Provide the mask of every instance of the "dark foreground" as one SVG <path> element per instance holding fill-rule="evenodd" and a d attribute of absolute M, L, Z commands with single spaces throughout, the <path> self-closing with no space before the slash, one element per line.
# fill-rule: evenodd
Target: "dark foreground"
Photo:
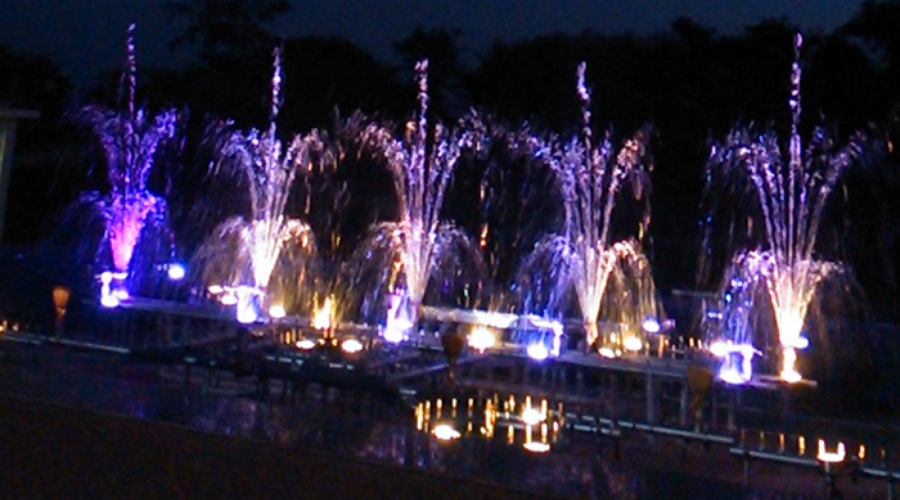
<path fill-rule="evenodd" d="M 205 432 L 171 424 L 64 406 L 0 394 L 0 448 L 4 457 L 0 469 L 0 498 L 23 499 L 50 498 L 156 498 L 165 499 L 226 498 L 395 499 L 534 499 L 551 497 L 528 493 L 469 478 L 457 479 L 424 471 Z M 828 494 L 816 472 L 754 463 L 751 470 L 757 486 L 743 492 L 739 485 L 740 465 L 715 450 L 684 446 L 665 438 L 652 444 L 640 439 L 624 443 L 622 469 L 645 472 L 642 490 L 664 498 L 828 498 Z M 630 473 L 605 471 L 612 479 L 608 498 L 636 498 Z M 883 486 L 871 483 L 855 484 L 844 479 L 842 490 L 846 498 L 884 498 Z M 602 455 L 612 454 L 612 446 L 601 446 L 594 451 Z"/>
<path fill-rule="evenodd" d="M 202 372 L 187 378 L 183 369 L 136 361 L 127 356 L 74 350 L 59 345 L 0 342 L 0 498 L 318 498 L 337 499 L 474 498 L 594 498 L 600 500 L 666 499 L 725 500 L 803 500 L 831 498 L 822 474 L 815 468 L 789 466 L 753 460 L 746 464 L 726 447 L 625 431 L 620 439 L 566 430 L 550 454 L 534 455 L 506 442 L 505 432 L 489 440 L 473 437 L 443 445 L 415 428 L 412 409 L 354 391 L 308 390 L 286 399 L 278 392 L 263 397 L 226 376 L 211 387 Z M 837 481 L 844 498 L 891 498 L 885 484 L 871 479 L 842 477 Z"/>
<path fill-rule="evenodd" d="M 167 499 L 228 498 L 415 499 L 424 498 L 511 499 L 545 498 L 469 479 L 464 481 L 411 469 L 390 466 L 207 433 L 173 425 L 72 408 L 0 395 L 0 447 L 3 457 L 0 469 L 0 495 L 4 498 L 163 498 Z"/>

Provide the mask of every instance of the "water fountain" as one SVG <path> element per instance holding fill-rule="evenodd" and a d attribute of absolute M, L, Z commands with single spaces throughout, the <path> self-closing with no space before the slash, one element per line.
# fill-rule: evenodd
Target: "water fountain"
<path fill-rule="evenodd" d="M 863 137 L 858 133 L 843 150 L 833 151 L 833 142 L 821 127 L 814 130 L 812 138 L 804 153 L 798 131 L 801 112 L 800 93 L 801 70 L 799 61 L 802 38 L 798 33 L 795 39 L 795 59 L 792 67 L 790 107 L 792 116 L 787 162 L 783 161 L 776 135 L 772 132 L 756 133 L 746 128 L 733 130 L 723 143 L 713 146 L 708 165 L 708 179 L 731 182 L 732 177 L 746 177 L 747 188 L 755 194 L 765 239 L 762 249 L 744 250 L 734 258 L 733 271 L 727 278 L 727 286 L 736 283 L 751 290 L 757 284 L 763 287 L 770 303 L 781 354 L 780 378 L 788 382 L 797 382 L 802 378 L 796 367 L 797 351 L 808 345 L 808 339 L 802 335 L 808 309 L 822 281 L 840 275 L 843 268 L 842 264 L 818 259 L 814 254 L 822 216 L 828 197 L 843 172 L 859 154 Z M 728 328 L 718 334 L 723 342 L 747 346 L 758 342 L 746 325 L 752 294 L 750 290 L 744 297 L 725 304 L 731 319 Z M 741 352 L 754 352 L 741 346 Z M 754 231 L 749 221 L 748 234 Z"/>
<path fill-rule="evenodd" d="M 560 310 L 565 302 L 567 293 L 573 285 L 585 327 L 587 346 L 595 344 L 600 336 L 598 320 L 610 278 L 618 286 L 617 297 L 607 298 L 608 316 L 612 322 L 627 325 L 640 325 L 645 317 L 657 317 L 655 293 L 648 263 L 635 240 L 614 241 L 612 216 L 621 190 L 630 183 L 634 200 L 644 201 L 649 181 L 643 166 L 647 160 L 646 131 L 642 131 L 626 141 L 618 154 L 614 152 L 609 132 L 595 147 L 590 122 L 590 93 L 584 81 L 586 65 L 581 63 L 577 72 L 577 89 L 582 111 L 581 135 L 564 144 L 553 138 L 547 142 L 536 138 L 531 141 L 535 155 L 545 161 L 556 175 L 564 199 L 565 213 L 565 229 L 563 234 L 547 236 L 537 243 L 533 252 L 524 262 L 517 281 L 523 308 L 533 311 L 543 309 Z M 623 331 L 606 340 L 620 345 L 627 339 L 636 337 L 641 332 Z M 642 235 L 649 222 L 649 211 L 646 205 L 638 226 Z M 637 344 L 630 340 L 627 346 L 633 349 Z"/>
<path fill-rule="evenodd" d="M 246 323 L 253 323 L 263 314 L 278 319 L 307 298 L 301 294 L 307 282 L 315 252 L 314 236 L 307 223 L 285 216 L 285 207 L 297 173 L 307 167 L 309 149 L 320 145 L 317 133 L 295 137 L 285 149 L 277 137 L 276 120 L 280 106 L 281 70 L 280 50 L 276 49 L 274 55 L 270 120 L 269 129 L 262 131 L 252 129 L 247 133 L 232 131 L 229 124 L 214 133 L 219 153 L 215 174 L 221 174 L 223 169 L 230 168 L 237 172 L 247 185 L 250 204 L 249 218 L 235 216 L 221 222 L 199 249 L 194 257 L 204 289 L 219 299 L 224 305 L 237 305 L 237 320 Z"/>
<path fill-rule="evenodd" d="M 462 231 L 453 224 L 441 220 L 441 213 L 448 184 L 461 153 L 465 148 L 477 148 L 476 136 L 470 131 L 436 125 L 431 134 L 427 117 L 428 103 L 427 59 L 416 64 L 419 110 L 414 119 L 407 123 L 403 139 L 398 139 L 388 128 L 372 123 L 363 130 L 363 140 L 374 147 L 383 158 L 392 175 L 399 208 L 399 220 L 378 223 L 347 264 L 341 281 L 348 291 L 362 292 L 362 297 L 344 293 L 344 311 L 350 308 L 346 303 L 355 300 L 359 302 L 359 319 L 365 322 L 387 320 L 391 338 L 402 339 L 398 331 L 416 325 L 429 283 L 433 280 L 438 285 L 437 295 L 458 296 L 457 292 L 471 301 L 463 306 L 475 305 L 482 285 L 483 265 L 477 248 Z M 389 309 L 394 316 L 384 319 L 385 309 Z"/>
<path fill-rule="evenodd" d="M 753 371 L 752 359 L 761 352 L 755 347 L 753 336 L 755 329 L 754 305 L 757 300 L 766 299 L 759 294 L 766 294 L 761 282 L 759 268 L 760 261 L 758 253 L 742 253 L 735 257 L 728 274 L 729 278 L 724 291 L 721 295 L 721 302 L 717 307 L 706 312 L 705 323 L 708 329 L 713 329 L 720 332 L 729 332 L 728 336 L 714 335 L 718 340 L 711 345 L 710 349 L 713 355 L 722 359 L 722 365 L 719 371 L 719 377 L 728 383 L 737 384 L 746 383 L 752 379 Z"/>
<path fill-rule="evenodd" d="M 141 238 L 146 236 L 145 229 L 153 226 L 165 234 L 166 201 L 148 188 L 148 181 L 157 151 L 162 142 L 175 138 L 179 117 L 174 109 L 164 110 L 152 118 L 142 109 L 136 109 L 135 102 L 136 79 L 136 58 L 132 24 L 129 28 L 127 42 L 127 63 L 123 83 L 126 94 L 126 110 L 114 111 L 98 106 L 88 106 L 81 111 L 80 118 L 90 123 L 100 140 L 106 156 L 110 193 L 106 195 L 96 192 L 84 193 L 70 210 L 70 217 L 81 216 L 86 213 L 101 217 L 103 224 L 103 242 L 108 243 L 112 265 L 100 274 L 101 288 L 101 301 L 104 306 L 113 307 L 129 296 L 128 281 L 136 277 L 129 275 L 135 250 Z M 178 278 L 178 266 L 167 262 L 161 265 L 171 272 L 174 278 Z M 172 251 L 163 248 L 166 258 Z M 98 253 L 103 254 L 105 250 L 102 243 Z M 159 263 L 153 261 L 151 268 Z"/>

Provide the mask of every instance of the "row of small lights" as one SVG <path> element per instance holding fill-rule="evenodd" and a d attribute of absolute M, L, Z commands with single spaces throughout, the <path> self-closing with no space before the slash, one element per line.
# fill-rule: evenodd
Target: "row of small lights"
<path fill-rule="evenodd" d="M 496 346 L 497 342 L 496 335 L 490 328 L 482 326 L 475 326 L 466 339 L 469 347 L 480 353 L 482 353 Z M 542 361 L 550 357 L 551 353 L 550 349 L 542 343 L 532 343 L 526 347 L 526 354 L 531 358 L 537 361 Z"/>
<path fill-rule="evenodd" d="M 298 349 L 302 351 L 311 351 L 317 347 L 321 347 L 329 345 L 337 346 L 338 340 L 332 337 L 333 338 L 319 338 L 317 339 L 305 338 L 298 340 L 295 344 Z M 340 347 L 342 351 L 348 354 L 355 354 L 361 352 L 364 348 L 363 343 L 357 339 L 353 338 L 349 338 L 340 342 Z"/>
<path fill-rule="evenodd" d="M 727 383 L 739 384 L 748 382 L 752 375 L 752 357 L 761 353 L 751 345 L 734 343 L 729 341 L 713 341 L 708 347 L 708 351 L 714 356 L 724 359 L 731 355 L 738 354 L 742 357 L 744 365 L 747 369 L 740 373 L 733 369 L 720 371 L 719 377 Z M 127 273 L 106 271 L 100 274 L 101 292 L 101 304 L 106 307 L 113 308 L 118 306 L 122 300 L 127 300 L 129 296 L 125 288 L 113 288 L 112 282 L 125 280 Z M 637 334 L 625 334 L 620 337 L 614 333 L 610 337 L 609 342 L 599 348 L 599 355 L 612 359 L 622 356 L 623 352 L 639 352 L 645 345 Z M 219 297 L 220 303 L 227 306 L 237 305 L 242 294 L 261 293 L 254 288 L 245 286 L 229 287 L 218 285 L 212 285 L 207 289 L 211 295 Z M 496 336 L 489 328 L 480 326 L 474 328 L 467 338 L 469 346 L 480 353 L 496 346 Z M 324 306 L 317 311 L 312 320 L 312 327 L 318 330 L 326 330 L 330 328 L 333 314 L 333 298 L 327 297 Z M 549 357 L 551 351 L 539 342 L 526 347 L 527 356 L 539 361 Z M 185 277 L 186 271 L 183 265 L 176 263 L 164 265 L 169 280 L 178 281 Z M 268 316 L 273 319 L 280 319 L 286 317 L 286 311 L 280 303 L 269 307 Z M 341 349 L 349 353 L 359 352 L 362 348 L 362 343 L 355 339 L 347 339 Z M 658 321 L 651 318 L 643 322 L 642 329 L 650 334 L 659 332 L 661 327 Z M 802 378 L 795 370 L 781 372 L 782 379 L 789 383 L 799 382 Z M 251 323 L 257 320 L 256 312 L 249 314 L 238 310 L 238 320 L 245 323 Z M 309 350 L 315 347 L 315 342 L 309 339 L 304 339 L 297 342 L 297 347 L 302 350 Z M 800 336 L 794 349 L 805 349 L 809 343 L 806 337 Z M 400 340 L 403 338 L 388 338 L 387 333 L 385 339 L 391 341 Z M 703 349 L 703 341 L 698 341 L 697 348 Z M 693 338 L 690 343 L 693 349 Z"/>
<path fill-rule="evenodd" d="M 10 327 L 8 320 L 4 319 L 0 324 L 0 334 L 4 333 L 8 331 L 17 332 L 19 331 L 19 322 L 14 322 Z"/>
<path fill-rule="evenodd" d="M 101 303 L 106 307 L 116 307 L 129 296 L 126 290 L 112 288 L 112 282 L 126 279 L 127 274 L 107 271 L 100 274 L 101 292 Z M 715 341 L 707 348 L 712 355 L 723 359 L 738 353 L 746 364 L 760 352 L 751 345 L 734 343 L 730 341 Z M 535 452 L 549 451 L 549 445 L 545 442 L 535 442 L 530 439 L 531 428 L 546 420 L 546 407 L 539 411 L 527 404 L 520 418 L 526 426 L 526 448 Z M 488 327 L 474 327 L 467 339 L 469 346 L 482 353 L 496 345 L 496 336 Z M 215 296 L 220 296 L 220 302 L 224 305 L 236 305 L 240 293 L 252 293 L 256 290 L 245 287 L 229 288 L 213 284 L 208 291 Z M 322 307 L 317 311 L 312 320 L 312 328 L 325 331 L 331 328 L 333 312 L 333 299 L 329 296 Z M 844 442 L 839 442 L 834 451 L 827 451 L 824 440 L 819 439 L 817 460 L 824 463 L 839 463 L 845 461 L 846 453 Z M 443 423 L 436 426 L 432 431 L 436 438 L 443 441 L 458 439 L 461 434 L 448 424 Z M 308 351 L 331 342 L 336 345 L 337 339 L 314 339 L 306 338 L 295 342 L 299 350 Z M 621 348 L 632 353 L 643 349 L 643 342 L 637 335 L 622 335 Z M 615 346 L 619 339 L 613 333 L 609 339 L 614 346 L 606 345 L 599 349 L 600 355 L 609 358 L 621 357 L 622 350 Z M 550 353 L 544 344 L 537 343 L 528 346 L 526 350 L 529 357 L 538 360 L 546 359 Z M 744 375 L 728 372 L 720 372 L 720 378 L 730 383 L 742 383 L 748 381 L 752 369 L 746 369 Z M 363 350 L 364 346 L 358 339 L 350 338 L 341 342 L 341 350 L 349 354 L 354 354 Z M 166 268 L 168 279 L 175 281 L 183 279 L 186 273 L 181 264 L 168 264 Z M 277 320 L 286 316 L 283 306 L 276 304 L 269 308 L 269 317 Z M 658 322 L 645 321 L 642 327 L 649 333 L 657 333 L 660 328 Z M 789 373 L 782 372 L 782 378 L 788 382 L 796 382 L 800 380 L 799 372 L 793 371 Z M 800 336 L 794 348 L 803 349 L 808 346 L 808 338 Z M 801 436 L 798 441 L 800 455 L 805 454 L 805 438 Z M 861 444 L 858 457 L 861 461 L 865 455 L 865 446 Z M 7 324 L 5 320 L 0 326 L 0 332 L 6 332 Z M 784 436 L 780 435 L 782 448 Z M 13 332 L 19 325 L 13 324 Z"/>
<path fill-rule="evenodd" d="M 846 446 L 843 441 L 839 441 L 834 449 L 828 449 L 825 440 L 822 438 L 817 439 L 816 460 L 820 462 L 833 463 L 839 463 L 844 462 L 847 458 Z M 806 456 L 807 450 L 807 440 L 805 436 L 797 436 L 797 455 L 801 457 Z M 782 433 L 778 433 L 778 454 L 784 454 L 786 450 L 786 436 Z M 865 460 L 867 452 L 867 448 L 864 444 L 860 444 L 855 458 L 861 461 Z M 759 435 L 760 450 L 764 449 L 764 445 L 766 441 L 766 433 L 760 430 Z M 746 447 L 746 435 L 743 429 L 740 436 L 740 446 Z"/>
<path fill-rule="evenodd" d="M 530 396 L 526 396 L 524 404 L 518 418 L 525 426 L 525 448 L 533 452 L 548 452 L 551 446 L 546 438 L 547 431 L 548 404 L 546 399 L 542 400 L 539 409 L 532 406 Z M 827 448 L 824 438 L 817 441 L 816 459 L 819 463 L 836 465 L 845 462 L 847 458 L 846 446 L 842 440 L 832 449 Z M 442 420 L 442 399 L 435 401 L 436 419 L 440 422 L 430 430 L 435 438 L 441 441 L 452 441 L 461 438 L 461 433 L 452 425 Z M 494 425 L 499 415 L 496 404 L 488 400 L 485 409 L 485 424 L 480 431 L 488 437 L 492 437 Z M 427 401 L 416 406 L 417 429 L 422 430 L 426 429 L 431 413 L 431 402 Z M 514 418 L 516 405 L 514 396 L 510 396 L 508 401 L 503 401 L 504 417 L 507 419 Z M 798 456 L 806 456 L 806 438 L 800 435 L 797 440 Z M 532 428 L 541 424 L 541 441 L 535 441 L 531 439 Z M 867 450 L 864 444 L 860 444 L 855 458 L 861 461 L 865 460 Z M 785 453 L 785 434 L 779 434 L 779 453 Z M 457 401 L 454 397 L 451 402 L 451 419 L 455 419 L 457 414 Z M 472 419 L 474 399 L 468 398 L 468 418 Z M 555 435 L 559 430 L 559 422 L 553 422 L 553 431 Z M 510 425 L 509 430 L 511 444 L 513 440 L 514 428 Z M 760 431 L 760 442 L 765 443 L 765 433 Z M 745 440 L 745 436 L 742 430 L 741 437 L 742 447 Z M 470 421 L 468 431 L 472 431 Z M 560 405 L 559 414 L 563 413 Z"/>
<path fill-rule="evenodd" d="M 127 272 L 122 272 L 104 271 L 99 276 L 99 280 L 101 285 L 100 296 L 101 305 L 108 308 L 113 308 L 118 307 L 123 300 L 127 300 L 129 296 L 128 292 L 123 288 L 114 287 L 112 283 L 124 281 L 127 277 Z M 181 281 L 186 275 L 186 269 L 182 264 L 176 263 L 162 264 L 158 269 L 165 270 L 169 280 L 174 281 Z"/>
<path fill-rule="evenodd" d="M 733 370 L 720 372 L 719 377 L 729 383 L 738 384 L 748 382 L 752 373 L 752 367 L 749 363 L 753 356 L 760 353 L 752 345 L 734 343 L 730 341 L 715 341 L 708 346 L 710 354 L 723 359 L 738 353 L 749 370 L 742 374 Z M 609 343 L 600 347 L 599 354 L 607 358 L 618 358 L 625 352 L 637 352 L 644 348 L 644 344 L 640 337 L 634 334 L 619 335 L 612 333 Z M 128 298 L 128 293 L 122 288 L 112 288 L 112 282 L 126 279 L 127 274 L 107 271 L 100 274 L 101 290 L 101 304 L 106 307 L 115 307 Z M 219 297 L 219 301 L 224 305 L 229 306 L 238 304 L 240 295 L 258 293 L 254 288 L 245 286 L 229 287 L 218 285 L 212 285 L 207 289 L 211 295 Z M 468 337 L 468 345 L 480 353 L 496 346 L 496 335 L 486 327 L 475 327 Z M 333 314 L 333 299 L 329 296 L 322 307 L 317 311 L 312 320 L 312 327 L 320 330 L 327 330 L 330 326 Z M 545 360 L 551 353 L 541 342 L 526 346 L 527 355 L 536 360 Z M 186 271 L 182 264 L 172 263 L 164 266 L 170 280 L 179 281 L 185 277 Z M 287 315 L 283 305 L 276 304 L 269 307 L 268 316 L 273 319 L 281 319 Z M 650 334 L 660 332 L 660 323 L 654 319 L 643 321 L 642 328 Z M 362 343 L 355 339 L 348 339 L 346 348 L 342 347 L 346 352 L 353 353 L 362 351 Z M 801 381 L 801 375 L 792 369 L 781 374 L 785 381 L 791 383 Z M 312 349 L 315 345 L 314 341 L 306 339 L 297 342 L 297 347 L 303 350 Z M 254 312 L 251 317 L 238 311 L 238 320 L 247 323 L 256 321 L 257 317 Z M 800 336 L 794 348 L 805 349 L 808 345 L 808 338 Z M 703 348 L 702 342 L 698 342 L 698 347 Z"/>
<path fill-rule="evenodd" d="M 106 307 L 115 307 L 129 296 L 124 289 L 111 289 L 113 281 L 126 279 L 127 274 L 107 271 L 100 274 L 101 290 L 101 303 Z M 734 343 L 730 341 L 715 341 L 709 345 L 708 352 L 721 359 L 733 354 L 740 354 L 745 362 L 760 352 L 750 345 Z M 496 345 L 496 336 L 488 327 L 474 327 L 467 339 L 469 346 L 482 353 Z M 236 305 L 239 293 L 248 293 L 249 287 L 238 287 L 230 288 L 212 284 L 208 291 L 215 296 L 220 296 L 220 302 L 224 305 Z M 327 297 L 324 306 L 317 311 L 312 320 L 312 326 L 318 330 L 330 330 L 333 312 L 333 298 Z M 843 462 L 846 454 L 844 444 L 840 441 L 835 451 L 826 450 L 824 440 L 820 439 L 817 460 L 824 462 Z M 546 412 L 541 413 L 528 406 L 520 416 L 528 431 L 546 418 Z M 439 440 L 450 440 L 459 438 L 459 432 L 446 424 L 440 424 L 432 431 Z M 625 351 L 636 352 L 643 348 L 643 341 L 634 334 L 622 336 L 622 347 Z M 329 341 L 336 343 L 336 339 L 314 339 L 305 338 L 296 342 L 296 347 L 306 352 Z M 528 346 L 526 350 L 529 357 L 538 360 L 546 359 L 550 353 L 545 345 L 537 343 Z M 363 350 L 364 346 L 358 339 L 350 338 L 341 342 L 341 350 L 349 354 L 354 354 Z M 170 264 L 165 267 L 169 279 L 175 281 L 183 279 L 186 273 L 181 264 Z M 609 358 L 619 357 L 622 353 L 621 349 L 607 345 L 600 348 L 600 355 Z M 286 316 L 283 306 L 276 304 L 269 308 L 269 317 L 277 320 Z M 750 378 L 733 377 L 728 373 L 720 373 L 721 377 L 727 382 L 737 383 L 746 382 Z M 659 332 L 659 322 L 644 321 L 643 328 L 649 333 Z M 788 383 L 801 380 L 798 372 L 781 374 Z M 808 339 L 801 336 L 795 348 L 804 350 L 808 345 Z M 801 455 L 805 453 L 805 440 L 800 436 L 799 443 Z M 616 334 L 612 334 L 610 340 L 615 345 L 619 340 Z M 864 457 L 865 447 L 860 446 L 859 459 Z M 526 444 L 533 443 L 538 449 L 540 444 L 526 439 Z M 0 327 L 0 332 L 6 331 L 6 321 Z"/>
<path fill-rule="evenodd" d="M 526 396 L 521 414 L 516 417 L 524 426 L 524 440 L 523 447 L 527 450 L 534 453 L 545 453 L 551 449 L 549 435 L 550 426 L 546 423 L 549 413 L 546 400 L 542 400 L 540 408 L 532 407 L 530 396 Z M 443 400 L 439 399 L 435 401 L 436 419 L 440 422 L 431 429 L 431 434 L 440 441 L 447 442 L 458 440 L 462 435 L 453 425 L 445 421 L 441 421 Z M 496 422 L 499 415 L 496 405 L 492 400 L 487 400 L 485 408 L 485 424 L 480 428 L 480 432 L 488 438 L 492 437 Z M 427 428 L 431 413 L 431 402 L 427 401 L 416 406 L 417 429 L 423 430 Z M 504 401 L 504 415 L 507 420 L 511 418 L 510 410 L 515 410 L 515 398 L 511 395 L 509 401 Z M 507 434 L 510 445 L 515 441 L 515 426 L 509 426 Z M 451 419 L 456 419 L 457 399 L 451 401 Z M 468 417 L 472 419 L 474 399 L 468 398 Z M 552 430 L 554 437 L 559 431 L 560 427 L 559 422 L 552 422 Z M 535 441 L 533 434 L 536 426 L 540 426 L 539 439 Z M 472 432 L 472 421 L 467 423 L 467 432 Z"/>
<path fill-rule="evenodd" d="M 101 304 L 106 307 L 116 307 L 129 297 L 126 290 L 112 287 L 113 281 L 122 281 L 127 277 L 127 273 L 106 271 L 100 274 L 101 290 Z M 621 336 L 621 346 L 618 345 L 620 338 L 614 332 L 610 337 L 610 343 L 600 347 L 599 354 L 607 358 L 618 358 L 625 352 L 639 352 L 644 346 L 643 341 L 636 334 L 626 334 Z M 745 360 L 760 352 L 751 346 L 744 344 L 736 344 L 730 341 L 714 341 L 708 348 L 709 352 L 717 357 L 724 358 L 732 354 L 740 354 Z M 256 289 L 247 286 L 227 287 L 220 285 L 212 285 L 207 289 L 211 295 L 219 297 L 220 303 L 227 306 L 238 305 L 240 295 L 258 293 Z M 468 346 L 482 353 L 496 345 L 496 335 L 486 327 L 475 327 L 468 337 Z M 313 328 L 324 330 L 329 329 L 333 312 L 333 299 L 328 296 L 323 306 L 315 314 L 312 321 Z M 164 265 L 169 280 L 179 281 L 185 277 L 186 271 L 183 265 L 176 263 Z M 542 343 L 527 346 L 526 351 L 529 356 L 537 360 L 546 359 L 551 353 Z M 273 319 L 280 319 L 286 317 L 286 311 L 280 303 L 269 307 L 268 316 Z M 658 333 L 661 327 L 658 321 L 652 318 L 642 322 L 642 329 L 649 333 Z M 798 382 L 801 376 L 795 371 L 781 373 L 786 382 Z M 739 383 L 748 381 L 730 373 L 722 373 L 725 382 Z M 808 339 L 801 336 L 794 348 L 805 349 L 808 345 Z M 245 322 L 252 322 L 257 319 L 254 313 L 252 320 L 248 317 L 238 317 Z M 356 348 L 360 341 L 355 341 L 348 346 L 351 351 Z M 309 342 L 300 341 L 303 345 L 302 349 L 311 349 Z M 703 349 L 703 344 L 700 340 L 696 347 Z"/>

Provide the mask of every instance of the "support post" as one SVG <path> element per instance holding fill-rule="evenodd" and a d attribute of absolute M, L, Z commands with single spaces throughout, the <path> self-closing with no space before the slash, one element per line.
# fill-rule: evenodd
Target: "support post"
<path fill-rule="evenodd" d="M 655 404 L 654 377 L 652 372 L 648 371 L 646 381 L 646 422 L 650 424 L 655 424 Z"/>
<path fill-rule="evenodd" d="M 743 485 L 745 488 L 749 486 L 749 477 L 750 459 L 750 455 L 746 451 L 743 455 Z"/>
<path fill-rule="evenodd" d="M 782 406 L 781 410 L 783 419 L 789 417 L 791 413 L 792 401 L 792 396 L 790 386 L 784 385 L 781 392 L 782 398 Z"/>
<path fill-rule="evenodd" d="M 728 409 L 727 420 L 727 427 L 729 431 L 735 430 L 736 426 L 736 408 L 738 400 L 738 394 L 739 388 L 734 387 L 730 391 L 730 401 Z"/>
<path fill-rule="evenodd" d="M 717 394 L 718 392 L 714 386 L 711 391 L 711 406 L 710 425 L 713 432 L 717 429 L 718 421 L 717 415 L 718 413 L 718 399 Z"/>

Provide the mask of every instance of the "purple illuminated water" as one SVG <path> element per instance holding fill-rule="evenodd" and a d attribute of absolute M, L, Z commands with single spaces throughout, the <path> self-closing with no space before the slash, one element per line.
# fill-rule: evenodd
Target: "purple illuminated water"
<path fill-rule="evenodd" d="M 76 203 L 72 210 L 82 211 L 87 206 L 101 216 L 104 225 L 103 240 L 108 246 L 111 257 L 111 271 L 121 275 L 128 272 L 136 247 L 145 227 L 151 221 L 166 221 L 166 204 L 164 199 L 148 189 L 148 181 L 158 148 L 166 141 L 175 139 L 180 115 L 173 109 L 163 111 L 152 117 L 143 109 L 136 109 L 135 102 L 136 78 L 136 58 L 133 37 L 134 25 L 130 25 L 128 33 L 127 50 L 127 64 L 123 84 L 126 94 L 126 109 L 118 111 L 98 106 L 88 106 L 81 111 L 80 118 L 89 123 L 98 137 L 105 153 L 110 192 L 104 195 L 97 192 L 85 193 Z"/>

